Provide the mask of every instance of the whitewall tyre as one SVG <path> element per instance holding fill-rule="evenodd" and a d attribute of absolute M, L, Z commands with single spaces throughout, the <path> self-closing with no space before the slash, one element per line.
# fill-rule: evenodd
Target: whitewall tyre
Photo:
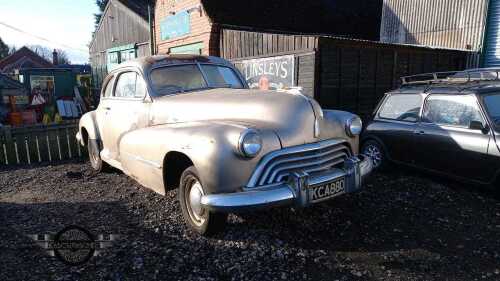
<path fill-rule="evenodd" d="M 193 230 L 199 234 L 206 236 L 212 235 L 222 231 L 225 227 L 227 219 L 227 214 L 223 213 L 218 213 L 210 211 L 201 205 L 201 197 L 206 193 L 199 178 L 198 173 L 194 166 L 191 166 L 184 171 L 181 177 L 178 195 L 183 217 L 187 225 Z"/>

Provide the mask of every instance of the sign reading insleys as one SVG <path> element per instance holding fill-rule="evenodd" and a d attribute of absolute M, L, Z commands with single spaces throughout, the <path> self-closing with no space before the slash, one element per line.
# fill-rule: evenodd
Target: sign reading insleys
<path fill-rule="evenodd" d="M 234 62 L 235 66 L 241 71 L 244 77 L 251 88 L 256 88 L 264 90 L 273 90 L 282 89 L 295 86 L 294 65 L 294 55 L 287 55 L 285 56 L 272 57 L 238 61 Z"/>

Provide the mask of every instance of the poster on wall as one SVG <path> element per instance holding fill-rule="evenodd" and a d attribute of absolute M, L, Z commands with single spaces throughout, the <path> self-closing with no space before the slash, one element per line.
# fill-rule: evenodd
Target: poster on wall
<path fill-rule="evenodd" d="M 282 56 L 244 60 L 234 62 L 235 66 L 240 70 L 249 85 L 249 88 L 267 90 L 280 90 L 295 86 L 295 75 L 294 77 L 295 64 L 294 55 L 285 55 L 287 56 Z"/>
<path fill-rule="evenodd" d="M 55 85 L 54 80 L 54 76 L 42 76 L 34 75 L 30 77 L 30 81 L 32 100 L 32 105 L 39 105 L 51 102 L 54 96 Z"/>
<path fill-rule="evenodd" d="M 190 33 L 190 14 L 186 11 L 181 11 L 173 15 L 168 16 L 160 22 L 160 30 L 161 40 L 167 40 L 186 35 Z"/>

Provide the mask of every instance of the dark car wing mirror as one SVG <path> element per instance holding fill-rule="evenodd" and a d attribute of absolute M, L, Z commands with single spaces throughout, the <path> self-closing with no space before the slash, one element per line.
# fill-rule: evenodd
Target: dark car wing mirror
<path fill-rule="evenodd" d="M 489 128 L 486 124 L 486 126 L 480 121 L 470 121 L 469 128 L 470 129 L 475 130 L 479 130 L 483 132 L 485 134 L 489 132 Z"/>

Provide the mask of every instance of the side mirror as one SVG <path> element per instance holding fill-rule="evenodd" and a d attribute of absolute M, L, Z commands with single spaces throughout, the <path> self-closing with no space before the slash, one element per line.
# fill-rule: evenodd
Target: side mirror
<path fill-rule="evenodd" d="M 470 129 L 475 130 L 479 130 L 483 132 L 485 134 L 489 132 L 489 127 L 484 125 L 483 124 L 482 122 L 478 121 L 470 121 L 469 128 Z"/>

